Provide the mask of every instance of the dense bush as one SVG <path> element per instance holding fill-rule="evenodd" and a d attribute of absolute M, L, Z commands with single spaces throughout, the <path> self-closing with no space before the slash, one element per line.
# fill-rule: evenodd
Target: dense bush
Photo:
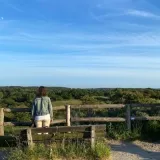
<path fill-rule="evenodd" d="M 57 87 L 47 87 L 48 94 L 52 101 L 53 106 L 56 106 L 70 104 L 101 104 L 108 103 L 112 104 L 121 103 L 125 104 L 136 103 L 160 103 L 160 89 L 149 89 L 151 88 L 143 89 L 124 89 L 120 88 L 112 89 L 107 89 L 103 88 L 99 89 L 76 89 Z M 34 99 L 37 87 L 0 87 L 0 107 L 6 107 L 10 108 L 17 107 L 31 107 L 33 99 Z M 159 130 L 160 132 L 159 122 L 143 122 L 143 124 L 139 125 L 141 122 L 135 123 L 137 122 L 132 122 L 132 128 L 134 132 L 130 133 L 119 123 L 115 124 L 109 123 L 110 128 L 108 131 L 109 137 L 124 139 L 128 137 L 142 137 L 141 134 L 148 134 L 150 138 L 153 137 L 158 138 L 158 134 L 160 135 Z M 125 117 L 124 109 L 116 110 L 112 109 L 94 110 L 90 109 L 86 110 L 76 109 L 72 111 L 71 115 L 76 117 Z M 15 114 L 9 113 L 5 115 L 5 121 L 30 121 L 30 114 L 24 113 L 17 113 Z M 160 116 L 160 111 L 154 110 L 147 110 L 144 108 L 140 110 L 138 109 L 132 110 L 131 116 Z M 54 112 L 55 118 L 65 118 L 63 112 Z M 143 136 L 146 137 L 148 136 Z"/>

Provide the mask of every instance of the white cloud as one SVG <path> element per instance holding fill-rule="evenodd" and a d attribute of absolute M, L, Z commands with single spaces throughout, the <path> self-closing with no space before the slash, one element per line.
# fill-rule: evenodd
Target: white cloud
<path fill-rule="evenodd" d="M 139 10 L 128 10 L 125 14 L 127 15 L 136 16 L 148 18 L 160 19 L 160 16 L 150 12 Z"/>
<path fill-rule="evenodd" d="M 46 49 L 62 51 L 85 51 L 99 51 L 100 53 L 100 50 L 104 52 L 108 49 L 118 48 L 127 46 L 131 47 L 133 46 L 142 47 L 146 46 L 153 47 L 159 47 L 160 41 L 160 35 L 157 30 L 152 32 L 133 33 L 121 32 L 123 33 L 117 32 L 111 32 L 111 31 L 105 34 L 96 34 L 75 32 L 48 34 L 40 34 L 42 33 L 36 34 L 22 33 L 11 35 L 1 35 L 0 38 L 0 44 L 5 44 L 18 46 L 18 45 L 34 47 L 41 47 L 42 49 Z"/>

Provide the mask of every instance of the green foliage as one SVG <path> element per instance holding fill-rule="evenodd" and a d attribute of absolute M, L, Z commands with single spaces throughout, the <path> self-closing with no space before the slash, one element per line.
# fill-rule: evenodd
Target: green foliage
<path fill-rule="evenodd" d="M 77 89 L 63 88 L 49 87 L 47 88 L 49 97 L 54 101 L 58 101 L 74 99 L 82 100 L 84 104 L 90 103 L 92 104 L 104 102 L 107 103 L 155 103 L 159 102 L 160 96 L 160 90 L 152 89 L 149 88 L 145 89 L 124 89 L 120 88 L 116 89 Z M 8 87 L 1 87 L 0 90 L 0 99 L 4 99 L 0 101 L 0 104 L 15 106 L 15 105 L 19 105 L 22 103 L 26 103 L 24 104 L 30 105 L 34 98 L 37 87 Z M 100 98 L 95 98 L 98 97 Z"/>
<path fill-rule="evenodd" d="M 78 143 L 74 143 L 64 144 L 66 145 L 62 144 L 54 143 L 49 146 L 48 144 L 47 146 L 43 145 L 44 144 L 34 146 L 34 147 L 35 148 L 22 150 L 21 148 L 18 148 L 11 150 L 10 155 L 8 158 L 8 160 L 31 160 L 37 160 L 44 159 L 42 160 L 54 159 L 58 158 L 59 159 L 64 159 L 68 160 L 75 159 L 94 160 L 98 158 L 99 160 L 108 159 L 110 155 L 110 148 L 103 142 L 97 142 L 95 148 L 96 149 L 91 149 L 89 145 L 82 142 L 76 142 Z"/>
<path fill-rule="evenodd" d="M 88 96 L 90 95 L 86 95 L 81 98 L 82 102 L 82 104 L 96 104 L 97 102 L 97 100 L 93 97 Z"/>
<path fill-rule="evenodd" d="M 53 101 L 52 105 L 53 103 L 53 107 L 56 106 L 60 106 L 69 104 L 72 105 L 81 105 L 82 103 L 82 101 L 81 100 L 71 99 L 73 100 L 69 100 L 57 101 Z"/>
<path fill-rule="evenodd" d="M 154 141 L 160 140 L 160 122 L 158 121 L 149 121 L 144 124 L 142 132 L 143 138 L 148 139 Z"/>
<path fill-rule="evenodd" d="M 57 87 L 47 87 L 48 94 L 52 101 L 53 107 L 56 106 L 64 105 L 68 104 L 72 105 L 91 104 L 101 104 L 108 103 L 112 104 L 121 103 L 127 104 L 134 103 L 160 103 L 160 89 L 153 89 L 149 88 L 143 89 L 130 89 L 132 88 L 125 89 L 121 88 L 111 89 L 100 88 L 96 89 L 76 89 Z M 32 102 L 34 98 L 37 87 L 0 87 L 0 107 L 6 107 L 10 108 L 15 107 L 32 107 Z M 144 122 L 143 120 L 143 124 L 139 125 L 138 123 L 132 121 L 132 133 L 128 132 L 126 128 L 126 124 L 124 122 L 123 127 L 121 123 L 109 125 L 108 134 L 110 137 L 118 139 L 125 139 L 137 137 L 143 137 L 142 134 L 146 135 L 147 133 L 151 137 L 158 137 L 159 131 L 158 133 L 159 127 L 159 122 Z M 72 109 L 71 115 L 74 117 L 125 117 L 125 109 L 119 109 L 117 110 L 111 109 L 94 110 L 90 109 L 86 110 L 76 109 Z M 30 121 L 30 114 L 26 113 L 5 113 L 5 121 Z M 132 110 L 131 115 L 134 116 L 160 116 L 160 111 L 157 111 L 154 109 L 147 110 L 146 108 L 137 108 L 137 110 Z M 54 111 L 54 117 L 59 119 L 64 118 L 64 111 Z M 88 124 L 87 122 L 82 124 Z"/>
<path fill-rule="evenodd" d="M 9 155 L 10 156 L 6 158 L 9 160 L 29 160 L 30 157 L 26 154 L 24 153 L 22 149 L 18 148 L 17 148 L 13 150 L 12 150 Z M 31 160 L 31 159 L 30 158 L 30 160 Z"/>
<path fill-rule="evenodd" d="M 126 125 L 127 124 L 121 123 L 115 124 L 109 123 L 111 124 L 107 124 L 107 137 L 110 138 L 118 140 L 132 140 L 141 138 L 142 135 L 141 134 L 142 129 L 143 125 L 140 123 L 136 124 L 138 123 L 134 124 L 136 123 L 131 124 L 133 125 L 133 127 L 132 131 L 128 131 Z"/>
<path fill-rule="evenodd" d="M 25 129 L 28 127 L 24 126 L 15 126 L 17 127 L 11 126 L 6 126 L 4 127 L 5 133 L 5 135 L 12 136 L 19 136 L 19 133 L 22 132 L 20 131 Z"/>
<path fill-rule="evenodd" d="M 7 104 L 7 106 L 15 106 L 16 104 L 15 100 L 14 100 L 11 98 L 7 98 L 3 100 L 3 103 Z"/>
<path fill-rule="evenodd" d="M 0 92 L 0 101 L 3 97 L 3 92 Z"/>
<path fill-rule="evenodd" d="M 93 149 L 95 155 L 95 159 L 99 159 L 102 160 L 110 157 L 111 150 L 110 149 L 106 144 L 104 141 L 100 141 L 96 143 L 95 147 L 94 151 Z"/>
<path fill-rule="evenodd" d="M 19 122 L 27 122 L 31 120 L 31 114 L 29 113 L 22 112 L 18 112 L 14 114 L 15 118 L 14 117 L 14 121 Z"/>

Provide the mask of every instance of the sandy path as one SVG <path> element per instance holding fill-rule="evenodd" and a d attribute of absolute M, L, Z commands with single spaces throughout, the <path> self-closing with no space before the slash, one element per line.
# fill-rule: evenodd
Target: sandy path
<path fill-rule="evenodd" d="M 111 141 L 108 141 L 108 143 L 111 147 L 112 151 L 112 156 L 113 160 L 160 160 L 160 143 L 151 143 L 138 141 L 130 142 L 113 141 L 115 140 Z"/>
<path fill-rule="evenodd" d="M 0 151 L 0 160 L 6 160 L 6 158 L 3 158 L 7 155 L 6 154 L 4 151 Z"/>

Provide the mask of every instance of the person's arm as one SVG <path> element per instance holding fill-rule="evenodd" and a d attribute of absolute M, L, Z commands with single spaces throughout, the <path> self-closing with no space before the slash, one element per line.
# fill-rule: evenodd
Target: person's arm
<path fill-rule="evenodd" d="M 50 99 L 49 97 L 49 101 L 48 105 L 50 116 L 52 122 L 53 120 L 53 111 L 52 104 Z"/>

